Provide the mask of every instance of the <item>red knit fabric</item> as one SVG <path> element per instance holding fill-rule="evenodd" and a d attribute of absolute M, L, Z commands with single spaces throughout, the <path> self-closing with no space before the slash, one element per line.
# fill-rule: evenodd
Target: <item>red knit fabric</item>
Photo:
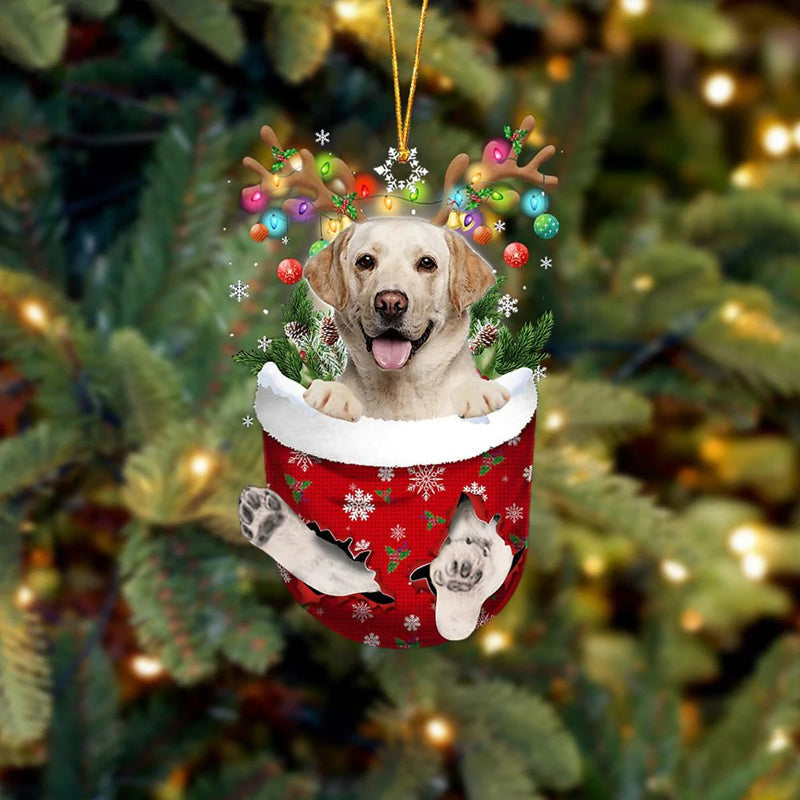
<path fill-rule="evenodd" d="M 374 571 L 386 599 L 361 596 L 333 597 L 319 594 L 281 568 L 281 575 L 293 597 L 324 624 L 340 634 L 355 641 L 382 647 L 405 648 L 439 644 L 446 641 L 437 633 L 434 614 L 436 596 L 425 579 L 410 580 L 412 572 L 432 561 L 437 555 L 462 492 L 470 495 L 476 515 L 486 523 L 495 515 L 501 516 L 496 530 L 514 552 L 514 565 L 502 587 L 483 604 L 479 626 L 501 611 L 518 584 L 526 554 L 535 425 L 535 416 L 517 437 L 486 453 L 463 461 L 407 468 L 381 468 L 343 464 L 317 458 L 285 447 L 264 432 L 264 448 L 267 486 L 279 494 L 307 524 L 314 522 L 321 531 L 328 530 L 338 542 L 345 542 L 352 557 L 367 553 L 365 564 Z"/>

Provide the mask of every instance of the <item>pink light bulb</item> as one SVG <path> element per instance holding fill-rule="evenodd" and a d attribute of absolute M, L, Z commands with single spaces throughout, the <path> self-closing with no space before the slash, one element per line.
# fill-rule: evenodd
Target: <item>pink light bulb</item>
<path fill-rule="evenodd" d="M 247 213 L 255 214 L 263 211 L 268 205 L 269 198 L 261 189 L 259 185 L 254 185 L 243 188 L 240 197 L 240 204 L 242 209 Z"/>

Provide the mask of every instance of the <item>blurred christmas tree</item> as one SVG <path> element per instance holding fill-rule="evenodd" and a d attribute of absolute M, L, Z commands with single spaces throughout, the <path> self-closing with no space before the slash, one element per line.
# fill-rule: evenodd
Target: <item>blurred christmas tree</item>
<path fill-rule="evenodd" d="M 800 469 L 800 121 L 800 19 L 788 4 L 675 0 L 514 0 L 435 3 L 428 26 L 412 138 L 433 179 L 461 148 L 477 155 L 485 140 L 532 109 L 541 122 L 533 144 L 557 143 L 559 239 L 542 244 L 516 214 L 487 253 L 509 276 L 505 289 L 520 300 L 519 324 L 552 307 L 557 317 L 548 378 L 541 383 L 529 567 L 511 606 L 469 640 L 430 651 L 380 652 L 335 637 L 289 600 L 277 572 L 239 536 L 235 501 L 242 485 L 262 482 L 259 432 L 249 421 L 253 382 L 228 356 L 277 335 L 288 291 L 274 279 L 274 264 L 288 252 L 303 259 L 309 242 L 254 244 L 237 189 L 251 180 L 238 165 L 263 121 L 274 124 L 286 141 L 310 144 L 314 131 L 330 131 L 337 151 L 366 172 L 383 161 L 394 130 L 385 24 L 380 0 L 261 0 L 233 5 L 217 0 L 8 0 L 0 6 L 0 203 L 0 498 L 0 799 L 9 800 L 270 799 L 550 798 L 728 800 L 800 798 L 800 605 Z M 408 71 L 419 7 L 395 1 L 401 69 Z M 502 268 L 501 247 L 516 238 L 532 247 L 532 262 L 521 271 Z M 238 280 L 249 287 L 241 305 L 228 295 Z"/>

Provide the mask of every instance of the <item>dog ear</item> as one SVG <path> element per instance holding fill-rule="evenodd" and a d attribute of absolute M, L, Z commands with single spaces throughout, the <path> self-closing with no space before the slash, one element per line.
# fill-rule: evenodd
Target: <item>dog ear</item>
<path fill-rule="evenodd" d="M 468 245 L 464 237 L 445 228 L 445 237 L 451 255 L 450 264 L 449 287 L 451 302 L 456 312 L 459 316 L 473 303 L 482 297 L 495 282 L 495 277 L 491 267 L 487 261 Z"/>
<path fill-rule="evenodd" d="M 329 246 L 325 248 L 307 262 L 304 271 L 304 275 L 315 294 L 321 299 L 337 310 L 341 311 L 347 303 L 349 296 L 343 257 L 348 243 L 355 229 L 355 225 L 351 225 L 337 236 Z"/>

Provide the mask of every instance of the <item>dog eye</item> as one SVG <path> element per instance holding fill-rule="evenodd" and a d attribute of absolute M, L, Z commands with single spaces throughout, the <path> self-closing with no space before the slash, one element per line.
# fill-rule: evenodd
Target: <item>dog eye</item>
<path fill-rule="evenodd" d="M 368 254 L 364 254 L 357 259 L 355 263 L 360 268 L 365 270 L 369 270 L 375 267 L 375 260 L 372 256 Z"/>
<path fill-rule="evenodd" d="M 437 264 L 434 259 L 428 256 L 424 256 L 418 261 L 417 265 L 417 269 L 423 271 L 431 272 L 437 269 Z"/>

